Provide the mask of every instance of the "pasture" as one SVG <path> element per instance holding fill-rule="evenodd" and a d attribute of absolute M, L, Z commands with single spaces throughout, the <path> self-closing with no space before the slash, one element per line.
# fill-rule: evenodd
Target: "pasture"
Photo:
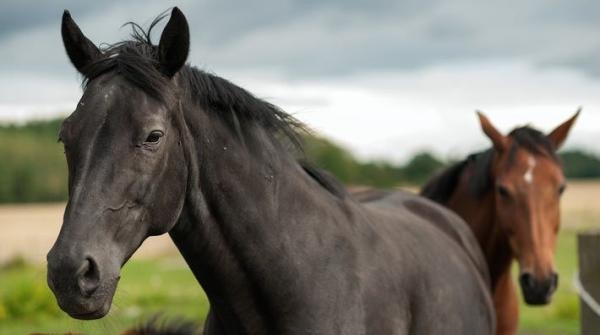
<path fill-rule="evenodd" d="M 124 268 L 111 312 L 105 319 L 94 321 L 80 321 L 69 318 L 57 307 L 53 296 L 46 284 L 45 253 L 51 245 L 59 229 L 63 204 L 38 205 L 0 206 L 0 224 L 4 233 L 0 238 L 0 327 L 0 334 L 25 334 L 35 332 L 59 333 L 74 332 L 89 334 L 113 334 L 157 314 L 174 317 L 179 316 L 202 322 L 208 307 L 207 299 L 167 237 L 151 238 Z M 576 232 L 581 229 L 600 226 L 600 211 L 594 203 L 600 196 L 600 182 L 570 182 L 562 203 L 562 230 L 559 236 L 556 264 L 560 275 L 560 284 L 552 304 L 546 307 L 528 307 L 521 303 L 521 334 L 579 334 L 579 302 L 570 284 L 576 269 Z"/>

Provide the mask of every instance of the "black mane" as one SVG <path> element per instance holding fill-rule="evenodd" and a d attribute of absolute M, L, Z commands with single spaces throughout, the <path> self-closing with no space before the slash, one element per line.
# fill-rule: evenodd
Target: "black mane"
<path fill-rule="evenodd" d="M 301 149 L 299 132 L 306 130 L 302 123 L 276 106 L 256 97 L 246 90 L 224 79 L 186 64 L 178 73 L 178 82 L 182 87 L 184 97 L 190 98 L 208 111 L 216 114 L 229 126 L 234 133 L 239 135 L 240 127 L 249 122 L 259 125 L 269 133 L 281 139 L 281 135 L 289 140 L 296 148 Z M 83 87 L 85 87 L 89 82 L 105 73 L 116 73 L 133 85 L 165 104 L 174 101 L 176 91 L 172 82 L 160 70 L 158 58 L 158 46 L 153 44 L 151 38 L 152 29 L 167 16 L 163 13 L 153 20 L 148 29 L 144 30 L 140 25 L 132 22 L 126 23 L 132 27 L 131 40 L 124 41 L 114 44 L 102 44 L 101 49 L 104 57 L 93 62 L 84 69 Z"/>
<path fill-rule="evenodd" d="M 488 150 L 469 155 L 465 160 L 452 165 L 441 172 L 428 181 L 421 191 L 420 194 L 436 202 L 443 204 L 447 202 L 454 192 L 461 176 L 466 169 L 470 168 L 472 173 L 469 183 L 470 194 L 474 197 L 480 197 L 492 189 L 493 185 L 490 172 L 491 164 L 493 156 L 493 148 Z M 513 139 L 513 144 L 509 150 L 509 161 L 513 161 L 518 148 L 522 148 L 530 152 L 535 155 L 541 155 L 549 157 L 559 163 L 559 159 L 552 144 L 545 135 L 541 132 L 528 126 L 513 129 L 508 136 Z"/>
<path fill-rule="evenodd" d="M 316 181 L 324 188 L 334 195 L 339 198 L 344 198 L 348 194 L 346 189 L 333 175 L 326 171 L 315 166 L 309 162 L 304 160 L 299 162 L 304 171 Z"/>

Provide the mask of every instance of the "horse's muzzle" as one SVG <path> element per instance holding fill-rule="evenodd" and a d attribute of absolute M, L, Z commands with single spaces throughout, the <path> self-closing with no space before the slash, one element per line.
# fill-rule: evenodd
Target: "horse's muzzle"
<path fill-rule="evenodd" d="M 112 301 L 112 297 L 116 288 L 117 280 L 102 280 L 101 276 L 102 274 L 97 262 L 90 256 L 83 256 L 79 257 L 62 254 L 53 248 L 49 253 L 47 257 L 48 261 L 48 266 L 47 279 L 48 285 L 54 294 L 61 309 L 74 318 L 87 320 L 100 318 L 108 313 Z"/>
<path fill-rule="evenodd" d="M 558 286 L 558 273 L 552 272 L 548 277 L 540 279 L 535 277 L 532 273 L 524 272 L 518 277 L 525 302 L 529 305 L 547 305 L 551 300 L 552 295 Z"/>

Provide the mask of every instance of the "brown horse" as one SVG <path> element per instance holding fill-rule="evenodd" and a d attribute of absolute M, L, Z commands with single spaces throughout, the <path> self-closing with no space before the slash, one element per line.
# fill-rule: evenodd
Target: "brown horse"
<path fill-rule="evenodd" d="M 559 199 L 565 188 L 565 179 L 556 151 L 564 142 L 580 111 L 547 135 L 527 126 L 514 129 L 506 136 L 500 133 L 484 115 L 478 112 L 482 130 L 492 142 L 494 147 L 486 151 L 470 155 L 467 159 L 448 168 L 429 181 L 421 191 L 422 195 L 446 206 L 458 213 L 470 226 L 479 242 L 485 255 L 491 276 L 494 304 L 496 309 L 498 334 L 516 334 L 518 319 L 518 301 L 511 275 L 511 264 L 513 259 L 517 259 L 520 267 L 519 281 L 525 302 L 530 305 L 543 305 L 549 303 L 558 283 L 558 276 L 554 268 L 553 259 L 556 237 L 560 226 Z"/>

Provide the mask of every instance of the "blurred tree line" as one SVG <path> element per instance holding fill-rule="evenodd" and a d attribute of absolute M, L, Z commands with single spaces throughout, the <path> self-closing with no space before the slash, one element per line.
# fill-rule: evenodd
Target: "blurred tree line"
<path fill-rule="evenodd" d="M 0 203 L 41 202 L 64 201 L 67 196 L 67 171 L 62 144 L 57 142 L 57 135 L 61 120 L 57 119 L 46 121 L 35 121 L 22 125 L 8 125 L 0 126 Z M 332 173 L 344 183 L 351 185 L 366 185 L 387 188 L 403 185 L 420 185 L 437 171 L 452 162 L 446 162 L 427 152 L 416 153 L 406 164 L 400 165 L 384 161 L 362 161 L 353 156 L 348 150 L 324 138 L 308 135 L 305 139 L 305 154 L 310 161 Z M 600 158 L 592 154 L 577 149 L 560 153 L 566 176 L 571 179 L 582 178 L 600 178 Z"/>
<path fill-rule="evenodd" d="M 67 198 L 67 173 L 62 144 L 57 143 L 57 135 L 61 120 L 52 120 L 50 121 L 34 121 L 20 126 L 14 125 L 0 126 L 0 202 L 42 202 L 61 201 Z"/>
<path fill-rule="evenodd" d="M 358 161 L 349 151 L 334 143 L 321 137 L 309 136 L 304 139 L 306 157 L 318 166 L 327 170 L 333 174 L 343 183 L 351 185 L 366 185 L 384 188 L 388 188 L 401 185 L 415 185 L 420 184 L 427 180 L 431 175 L 444 166 L 443 162 L 429 153 L 425 152 L 416 154 L 404 165 L 393 164 L 384 160 L 364 161 Z"/>

